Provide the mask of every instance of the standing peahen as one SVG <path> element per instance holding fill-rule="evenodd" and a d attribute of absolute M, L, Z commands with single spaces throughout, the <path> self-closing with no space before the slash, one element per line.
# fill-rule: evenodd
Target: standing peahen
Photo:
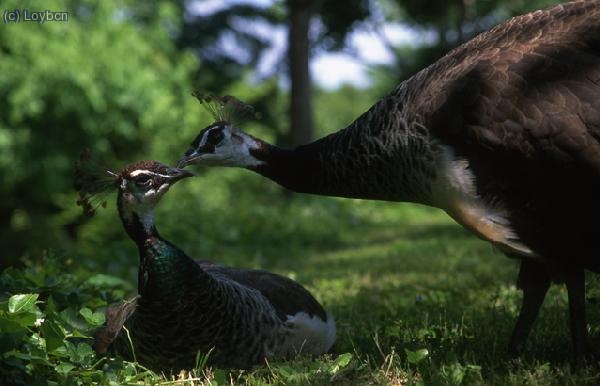
<path fill-rule="evenodd" d="M 113 188 L 118 190 L 117 206 L 124 228 L 139 250 L 138 298 L 108 308 L 106 326 L 97 334 L 94 347 L 97 353 L 102 354 L 111 349 L 129 359 L 135 359 L 145 366 L 158 371 L 194 368 L 198 352 L 208 354 L 208 363 L 220 367 L 246 368 L 259 363 L 268 357 L 284 358 L 300 353 L 319 355 L 329 350 L 335 339 L 335 325 L 333 319 L 305 288 L 288 278 L 264 271 L 236 269 L 193 260 L 180 249 L 159 235 L 153 221 L 153 208 L 173 184 L 192 175 L 187 171 L 169 167 L 154 161 L 144 161 L 130 164 L 119 173 L 102 173 L 89 166 L 89 157 L 85 154 L 77 164 L 76 185 L 81 197 L 80 202 L 88 212 L 93 209 L 91 202 L 96 195 Z"/>
<path fill-rule="evenodd" d="M 178 165 L 238 166 L 252 170 L 294 191 L 322 195 L 419 203 L 443 209 L 460 224 L 497 247 L 509 256 L 522 259 L 518 283 L 524 294 L 522 309 L 510 342 L 510 352 L 519 355 L 552 280 L 565 282 L 568 290 L 572 340 L 576 357 L 581 358 L 589 353 L 585 308 L 584 268 L 600 272 L 600 134 L 600 0 L 578 0 L 510 19 L 464 44 L 402 83 L 344 129 L 309 144 L 292 149 L 282 149 L 242 132 L 215 108 L 216 122 L 201 131 Z M 236 102 L 228 98 L 217 100 L 219 104 L 236 106 Z"/>

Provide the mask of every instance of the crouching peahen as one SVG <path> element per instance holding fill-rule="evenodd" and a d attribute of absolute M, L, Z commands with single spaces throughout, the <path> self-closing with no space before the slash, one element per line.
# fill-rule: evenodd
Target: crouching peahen
<path fill-rule="evenodd" d="M 219 367 L 246 368 L 260 363 L 266 358 L 288 358 L 299 353 L 318 355 L 327 352 L 335 341 L 335 325 L 333 319 L 305 288 L 291 279 L 264 271 L 238 269 L 193 260 L 180 249 L 159 235 L 153 221 L 153 208 L 174 183 L 192 175 L 187 171 L 168 167 L 155 161 L 142 161 L 128 165 L 119 174 L 90 168 L 89 155 L 84 154 L 78 163 L 76 174 L 76 187 L 81 197 L 80 203 L 88 211 L 93 210 L 90 201 L 98 194 L 114 188 L 118 191 L 117 206 L 122 223 L 128 235 L 137 245 L 139 252 L 138 298 L 108 307 L 106 324 L 96 337 L 95 350 L 99 355 L 111 350 L 156 371 L 194 368 L 198 353 L 209 353 L 208 363 Z"/>

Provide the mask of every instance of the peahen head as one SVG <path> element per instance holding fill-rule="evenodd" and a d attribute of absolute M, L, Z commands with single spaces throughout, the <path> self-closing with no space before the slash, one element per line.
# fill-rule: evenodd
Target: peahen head
<path fill-rule="evenodd" d="M 160 200 L 173 184 L 182 179 L 193 175 L 192 173 L 182 169 L 170 167 L 156 161 L 141 161 L 129 165 L 122 170 L 117 179 L 120 201 L 123 208 L 134 212 L 144 212 L 152 209 Z"/>
<path fill-rule="evenodd" d="M 89 151 L 83 151 L 76 165 L 75 176 L 75 187 L 80 197 L 78 204 L 82 206 L 86 214 L 91 215 L 99 204 L 104 205 L 102 198 L 110 191 L 118 190 L 118 197 L 119 209 L 129 213 L 142 213 L 151 211 L 173 184 L 182 179 L 194 175 L 190 172 L 179 168 L 173 168 L 156 161 L 140 161 L 127 165 L 121 172 L 116 173 L 102 167 L 94 160 Z"/>
<path fill-rule="evenodd" d="M 190 147 L 178 163 L 178 167 L 184 167 L 191 164 L 201 164 L 211 166 L 225 166 L 248 167 L 260 165 L 264 163 L 253 155 L 262 147 L 262 142 L 243 132 L 237 128 L 234 122 L 247 115 L 257 116 L 252 107 L 236 98 L 231 96 L 219 96 L 194 93 L 194 95 L 213 117 L 215 122 L 202 130 L 192 143 Z"/>
<path fill-rule="evenodd" d="M 261 142 L 236 128 L 232 123 L 224 122 L 217 122 L 203 129 L 195 139 L 178 163 L 178 167 L 184 167 L 191 164 L 198 164 L 210 166 L 224 166 L 247 167 L 256 166 L 264 163 L 253 154 L 262 146 Z"/>
<path fill-rule="evenodd" d="M 78 204 L 82 206 L 85 214 L 92 215 L 99 204 L 105 204 L 101 198 L 110 191 L 118 190 L 117 204 L 120 216 L 126 231 L 134 241 L 139 243 L 149 236 L 157 235 L 153 222 L 152 213 L 154 207 L 174 183 L 194 174 L 182 169 L 169 167 L 156 161 L 141 161 L 127 165 L 120 173 L 115 173 L 101 167 L 94 161 L 89 152 L 84 151 L 76 164 L 75 179 L 75 187 L 80 197 Z"/>

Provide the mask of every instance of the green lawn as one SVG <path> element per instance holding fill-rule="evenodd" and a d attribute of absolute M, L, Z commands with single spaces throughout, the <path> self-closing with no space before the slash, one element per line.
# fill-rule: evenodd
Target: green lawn
<path fill-rule="evenodd" d="M 267 198 L 244 212 L 247 202 L 231 203 L 224 220 L 214 219 L 211 228 L 202 228 L 208 238 L 222 237 L 201 247 L 194 247 L 193 232 L 185 222 L 169 224 L 163 235 L 174 240 L 196 258 L 208 253 L 219 263 L 270 270 L 290 276 L 306 286 L 336 316 L 338 337 L 331 353 L 321 358 L 301 358 L 288 362 L 272 362 L 251 371 L 235 372 L 205 368 L 175 375 L 157 375 L 133 364 L 113 359 L 96 359 L 89 351 L 89 337 L 100 321 L 98 315 L 106 304 L 133 291 L 132 275 L 124 274 L 125 281 L 98 274 L 102 268 L 79 264 L 74 256 L 56 253 L 44 263 L 30 263 L 29 268 L 4 272 L 0 283 L 6 290 L 5 296 L 19 292 L 40 293 L 37 306 L 25 307 L 19 318 L 8 311 L 8 301 L 0 302 L 0 326 L 6 327 L 0 343 L 4 363 L 0 368 L 10 380 L 31 383 L 48 379 L 61 384 L 248 384 L 252 385 L 339 384 L 495 384 L 500 385 L 599 384 L 598 366 L 575 368 L 570 365 L 569 338 L 566 315 L 566 291 L 558 285 L 550 291 L 523 358 L 518 362 L 510 362 L 504 353 L 520 302 L 520 293 L 514 286 L 518 265 L 456 225 L 442 212 L 421 206 L 297 196 L 271 205 Z M 588 313 L 594 343 L 598 343 L 599 308 L 591 304 Z M 595 299 L 600 287 L 590 274 L 588 282 L 590 304 Z M 38 328 L 24 313 L 46 317 Z M 161 224 L 167 209 L 157 213 L 157 224 Z M 208 204 L 204 215 L 215 215 Z M 200 221 L 190 215 L 189 223 Z M 6 333 L 7 320 L 13 328 Z M 239 222 L 231 220 L 235 212 Z M 80 311 L 85 306 L 93 312 Z"/>

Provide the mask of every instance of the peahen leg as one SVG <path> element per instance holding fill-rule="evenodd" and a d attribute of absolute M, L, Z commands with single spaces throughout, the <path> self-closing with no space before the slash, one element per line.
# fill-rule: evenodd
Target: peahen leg
<path fill-rule="evenodd" d="M 575 269 L 565 274 L 565 280 L 568 292 L 570 323 L 574 356 L 576 361 L 585 360 L 587 356 L 591 354 L 591 348 L 589 345 L 587 327 L 585 301 L 585 275 L 583 269 Z"/>
<path fill-rule="evenodd" d="M 509 344 L 509 355 L 513 357 L 519 356 L 522 352 L 527 338 L 548 290 L 551 282 L 546 266 L 529 259 L 522 259 L 517 283 L 517 287 L 523 290 L 523 299 L 520 313 Z"/>

